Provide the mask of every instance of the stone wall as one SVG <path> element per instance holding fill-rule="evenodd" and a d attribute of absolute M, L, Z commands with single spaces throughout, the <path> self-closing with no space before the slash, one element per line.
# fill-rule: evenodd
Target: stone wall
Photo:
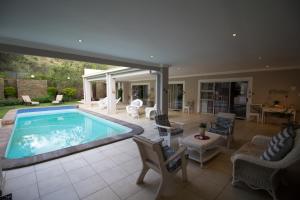
<path fill-rule="evenodd" d="M 2 78 L 0 78 L 0 99 L 4 99 L 4 79 Z"/>
<path fill-rule="evenodd" d="M 18 79 L 17 82 L 18 94 L 18 98 L 21 98 L 22 95 L 28 95 L 32 98 L 47 96 L 47 80 L 32 80 Z"/>

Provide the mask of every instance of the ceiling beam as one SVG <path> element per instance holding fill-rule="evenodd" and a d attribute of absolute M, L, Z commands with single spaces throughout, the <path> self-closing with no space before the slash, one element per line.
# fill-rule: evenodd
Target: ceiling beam
<path fill-rule="evenodd" d="M 0 51 L 6 52 L 9 53 L 13 53 L 29 55 L 42 56 L 47 57 L 64 59 L 80 61 L 95 63 L 111 65 L 117 66 L 121 66 L 133 68 L 152 70 L 158 71 L 162 68 L 158 64 L 148 63 L 144 63 L 136 61 L 130 61 L 123 59 L 111 57 L 112 58 L 105 58 L 95 55 L 93 54 L 95 53 L 89 53 L 94 56 L 81 55 L 84 54 L 87 54 L 87 52 L 84 52 L 81 54 L 79 52 L 73 53 L 68 52 L 68 48 L 64 52 L 55 50 L 43 49 L 39 48 L 22 46 L 13 44 L 9 44 L 1 43 L 1 39 L 0 41 Z"/>

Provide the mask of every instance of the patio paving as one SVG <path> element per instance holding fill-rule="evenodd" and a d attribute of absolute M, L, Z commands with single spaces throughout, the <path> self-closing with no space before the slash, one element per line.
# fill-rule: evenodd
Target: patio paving
<path fill-rule="evenodd" d="M 61 200 L 71 200 L 75 199 L 92 200 L 100 199 L 107 200 L 119 200 L 123 199 L 132 200 L 153 200 L 158 186 L 160 178 L 158 174 L 150 170 L 146 176 L 144 185 L 136 185 L 135 182 L 142 166 L 136 144 L 130 139 L 122 141 L 47 162 L 23 168 L 7 171 L 5 172 L 6 178 L 5 193 L 13 193 L 13 200 L 46 200 L 50 199 Z M 235 130 L 235 140 L 231 150 L 222 153 L 210 161 L 204 164 L 204 168 L 200 168 L 200 164 L 193 161 L 188 161 L 188 183 L 182 183 L 180 173 L 174 179 L 176 185 L 173 189 L 174 195 L 162 199 L 212 200 L 231 199 L 243 199 L 247 200 L 254 199 L 272 199 L 266 192 L 251 190 L 244 186 L 236 187 L 231 187 L 231 176 L 232 166 L 230 160 L 230 154 L 236 149 L 244 143 L 250 140 L 256 134 L 271 135 L 275 133 L 279 130 L 279 126 L 256 124 L 256 122 L 249 122 L 242 120 L 237 120 Z M 170 112 L 170 120 L 185 122 L 185 135 L 189 135 L 198 130 L 198 125 L 200 121 L 208 122 L 211 118 L 205 115 L 191 114 L 190 115 L 179 112 Z M 118 113 L 110 116 L 123 120 L 140 125 L 145 129 L 144 134 L 150 137 L 156 137 L 156 131 L 153 126 L 153 121 L 144 118 L 134 119 L 128 117 L 124 110 L 118 110 Z M 93 107 L 93 111 L 98 110 Z"/>

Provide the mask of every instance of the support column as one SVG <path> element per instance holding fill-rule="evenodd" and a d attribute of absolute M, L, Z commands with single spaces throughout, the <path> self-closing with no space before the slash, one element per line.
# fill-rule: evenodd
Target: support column
<path fill-rule="evenodd" d="M 168 67 L 163 67 L 159 70 L 161 71 L 157 71 L 156 78 L 156 102 L 158 110 L 163 114 L 168 114 L 168 84 L 169 80 L 168 73 L 169 71 Z"/>
<path fill-rule="evenodd" d="M 84 99 L 84 103 L 91 103 L 91 95 L 92 91 L 91 84 L 86 78 L 83 78 L 83 87 Z"/>
<path fill-rule="evenodd" d="M 116 103 L 115 105 L 116 97 L 116 92 L 115 81 L 112 77 L 111 74 L 107 74 L 106 77 L 106 84 L 107 94 L 108 100 L 107 111 L 109 114 L 113 114 L 116 113 Z"/>

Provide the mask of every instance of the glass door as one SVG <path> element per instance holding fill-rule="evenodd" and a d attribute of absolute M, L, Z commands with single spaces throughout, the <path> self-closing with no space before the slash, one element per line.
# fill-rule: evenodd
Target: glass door
<path fill-rule="evenodd" d="M 230 111 L 231 113 L 235 113 L 238 118 L 246 118 L 247 106 L 247 97 L 248 85 L 248 81 L 240 81 L 238 82 L 231 82 L 231 87 L 230 106 Z"/>
<path fill-rule="evenodd" d="M 207 82 L 209 83 L 204 82 L 206 83 L 201 83 L 200 98 L 200 112 L 205 113 L 214 113 L 214 107 L 215 89 L 215 83 L 213 83 Z"/>
<path fill-rule="evenodd" d="M 182 110 L 183 106 L 183 84 L 169 84 L 168 89 L 168 105 L 169 109 L 174 110 Z"/>
<path fill-rule="evenodd" d="M 132 85 L 132 100 L 136 99 L 140 99 L 142 100 L 144 105 L 146 105 L 148 97 L 148 85 Z"/>
<path fill-rule="evenodd" d="M 221 112 L 229 112 L 230 102 L 230 82 L 216 82 L 215 84 L 215 88 L 214 105 L 214 112 L 215 114 Z"/>

